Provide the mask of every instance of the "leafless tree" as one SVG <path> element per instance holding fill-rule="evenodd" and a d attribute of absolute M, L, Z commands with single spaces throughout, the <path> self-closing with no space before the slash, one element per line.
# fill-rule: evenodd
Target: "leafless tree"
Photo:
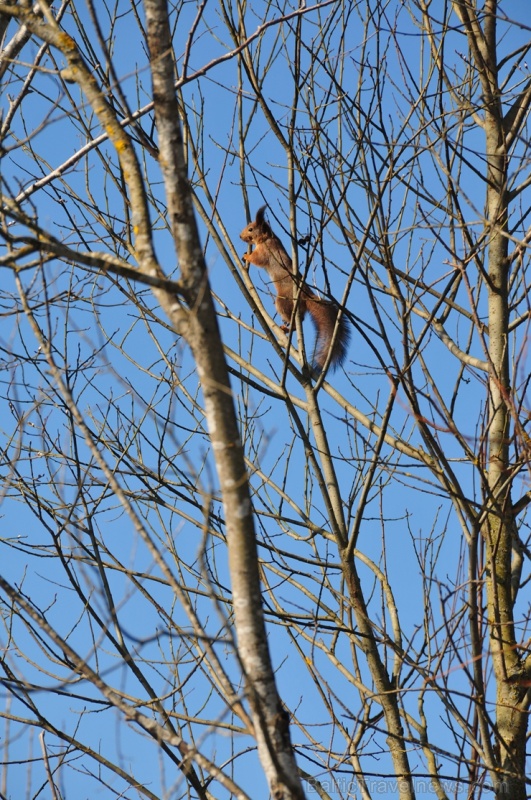
<path fill-rule="evenodd" d="M 2 529 L 1 590 L 3 762 L 0 797 L 79 796 L 239 798 L 377 797 L 527 798 L 527 734 L 531 682 L 529 576 L 529 359 L 530 70 L 531 27 L 520 4 L 490 0 L 269 3 L 64 0 L 60 3 L 0 2 L 2 117 Z M 307 284 L 339 305 L 351 328 L 350 354 L 340 370 L 316 375 L 309 366 L 313 333 L 297 314 L 288 333 L 280 329 L 266 272 L 243 266 L 240 231 L 264 203 L 271 223 Z"/>

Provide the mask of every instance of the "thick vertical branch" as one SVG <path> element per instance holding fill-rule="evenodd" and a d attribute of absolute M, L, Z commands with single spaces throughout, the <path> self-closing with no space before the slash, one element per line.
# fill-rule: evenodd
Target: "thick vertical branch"
<path fill-rule="evenodd" d="M 510 443 L 511 413 L 510 398 L 509 309 L 508 204 L 508 153 L 498 80 L 496 26 L 497 0 L 487 0 L 483 28 L 471 4 L 464 2 L 455 3 L 456 10 L 464 24 L 482 88 L 487 162 L 486 179 L 486 208 L 488 244 L 487 282 L 489 335 L 489 360 L 488 465 L 486 475 L 486 493 L 482 529 L 486 550 L 486 588 L 489 630 L 497 690 L 496 718 L 498 738 L 499 765 L 494 780 L 497 797 L 523 800 L 526 796 L 525 767 L 525 748 L 527 724 L 527 711 L 524 702 L 525 691 L 519 684 L 518 678 L 523 668 L 515 640 L 513 608 L 515 596 L 511 584 L 511 556 L 516 522 L 511 497 L 511 464 Z"/>
<path fill-rule="evenodd" d="M 347 561 L 343 562 L 343 573 L 349 589 L 349 597 L 355 614 L 361 646 L 365 655 L 375 687 L 375 692 L 384 713 L 388 731 L 387 743 L 393 762 L 395 773 L 399 778 L 398 787 L 398 797 L 402 800 L 413 800 L 415 792 L 401 718 L 396 687 L 392 684 L 380 655 L 375 637 L 374 628 L 369 616 L 360 579 L 355 564 L 354 555 Z"/>
<path fill-rule="evenodd" d="M 239 655 L 245 672 L 247 693 L 251 705 L 259 753 L 273 796 L 278 799 L 303 798 L 303 793 L 289 735 L 289 719 L 278 694 L 267 641 L 263 615 L 253 514 L 243 450 L 219 330 L 193 210 L 192 198 L 188 179 L 175 90 L 171 40 L 166 0 L 144 0 L 153 85 L 154 104 L 160 151 L 160 162 L 165 182 L 168 210 L 182 277 L 189 301 L 186 323 L 180 328 L 192 350 L 201 382 L 212 447 L 220 482 L 226 523 L 235 620 Z"/>
<path fill-rule="evenodd" d="M 509 311 L 508 290 L 508 265 L 506 156 L 501 138 L 501 113 L 488 110 L 486 116 L 486 138 L 488 158 L 487 179 L 487 210 L 490 233 L 488 260 L 489 374 L 489 404 L 488 453 L 486 513 L 483 527 L 488 567 L 486 585 L 491 641 L 497 685 L 497 721 L 500 743 L 500 764 L 503 777 L 497 796 L 524 800 L 526 793 L 524 774 L 527 713 L 519 708 L 525 692 L 511 681 L 520 673 L 521 665 L 515 641 L 511 573 L 511 559 L 515 521 L 511 497 L 511 467 L 509 445 L 511 421 L 510 406 L 510 374 L 508 336 Z"/>

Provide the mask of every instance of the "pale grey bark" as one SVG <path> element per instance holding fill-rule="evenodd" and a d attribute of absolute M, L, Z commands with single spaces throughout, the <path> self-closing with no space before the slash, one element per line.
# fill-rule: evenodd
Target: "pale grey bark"
<path fill-rule="evenodd" d="M 225 519 L 235 625 L 239 656 L 244 671 L 246 696 L 250 705 L 259 755 L 273 797 L 277 800 L 290 800 L 304 797 L 289 733 L 289 713 L 284 709 L 276 684 L 264 621 L 253 512 L 245 461 L 225 358 L 194 212 L 186 164 L 175 88 L 168 6 L 166 0 L 144 0 L 153 85 L 154 104 L 159 146 L 159 160 L 164 178 L 168 212 L 188 308 L 180 310 L 175 326 L 190 345 L 195 360 L 204 398 L 206 416 L 221 489 Z M 175 301 L 159 294 L 161 303 L 172 320 Z"/>

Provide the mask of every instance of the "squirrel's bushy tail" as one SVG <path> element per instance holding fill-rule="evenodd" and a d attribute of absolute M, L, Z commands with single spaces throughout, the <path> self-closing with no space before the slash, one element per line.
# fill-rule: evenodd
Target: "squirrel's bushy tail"
<path fill-rule="evenodd" d="M 312 366 L 316 372 L 320 372 L 327 360 L 336 325 L 339 309 L 334 302 L 313 297 L 307 301 L 307 307 L 316 328 L 317 334 L 312 361 Z M 350 337 L 350 328 L 346 316 L 342 314 L 334 341 L 330 363 L 330 368 L 335 369 L 342 363 L 347 354 Z"/>

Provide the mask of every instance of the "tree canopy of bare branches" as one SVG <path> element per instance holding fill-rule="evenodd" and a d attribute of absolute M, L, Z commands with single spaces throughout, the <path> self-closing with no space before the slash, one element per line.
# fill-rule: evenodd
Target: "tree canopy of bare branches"
<path fill-rule="evenodd" d="M 2 528 L 0 569 L 2 766 L 0 797 L 201 798 L 375 798 L 379 796 L 523 800 L 531 794 L 527 758 L 531 684 L 530 533 L 529 263 L 531 190 L 531 29 L 524 5 L 510 0 L 325 0 L 319 3 L 137 0 L 37 2 L 0 2 L 1 147 L 1 421 Z M 273 287 L 265 271 L 244 263 L 240 232 L 263 204 L 270 223 L 311 291 L 338 305 L 351 331 L 349 355 L 339 370 L 315 375 L 309 364 L 314 333 L 297 311 L 287 332 L 275 314 Z"/>

